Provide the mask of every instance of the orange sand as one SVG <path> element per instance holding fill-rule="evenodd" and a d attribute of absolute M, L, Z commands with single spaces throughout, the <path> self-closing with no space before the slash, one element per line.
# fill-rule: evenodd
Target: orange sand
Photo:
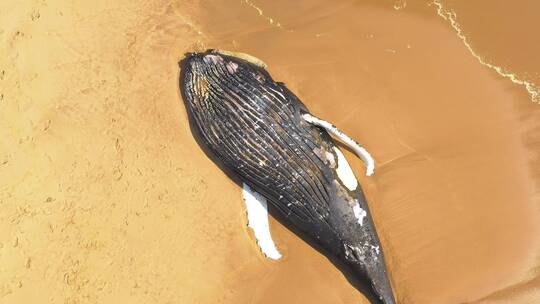
<path fill-rule="evenodd" d="M 0 4 L 0 216 L 0 303 L 368 303 L 330 262 L 272 219 L 272 232 L 284 258 L 276 263 L 263 258 L 248 230 L 239 189 L 202 152 L 193 139 L 178 88 L 178 61 L 186 51 L 220 48 L 253 54 L 267 63 L 274 79 L 285 82 L 317 115 L 332 122 L 361 142 L 377 159 L 375 176 L 364 178 L 362 161 L 348 154 L 368 198 L 385 251 L 399 303 L 517 303 L 540 302 L 539 252 L 540 106 L 532 101 L 540 80 L 537 31 L 540 5 L 529 1 L 485 1 L 477 3 L 406 1 L 252 1 L 81 1 L 5 1 Z"/>

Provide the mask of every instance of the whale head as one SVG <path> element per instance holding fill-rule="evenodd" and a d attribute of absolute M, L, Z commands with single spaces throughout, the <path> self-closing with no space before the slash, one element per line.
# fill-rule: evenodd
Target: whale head
<path fill-rule="evenodd" d="M 183 84 L 184 92 L 187 100 L 192 106 L 199 107 L 205 107 L 207 110 L 212 107 L 211 102 L 219 99 L 209 97 L 222 95 L 225 88 L 234 89 L 233 86 L 239 83 L 244 83 L 257 82 L 261 84 L 271 81 L 271 77 L 265 70 L 266 65 L 260 60 L 252 56 L 241 53 L 234 53 L 226 51 L 210 49 L 204 52 L 200 52 L 186 53 L 184 59 L 179 62 L 181 69 L 181 75 L 180 79 Z"/>

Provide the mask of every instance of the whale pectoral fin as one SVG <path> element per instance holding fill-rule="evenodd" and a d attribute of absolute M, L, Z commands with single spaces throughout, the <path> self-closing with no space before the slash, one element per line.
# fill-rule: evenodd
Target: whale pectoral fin
<path fill-rule="evenodd" d="M 267 200 L 260 194 L 251 189 L 247 184 L 243 183 L 242 196 L 246 205 L 248 221 L 248 225 L 253 231 L 258 245 L 265 256 L 271 259 L 276 260 L 280 259 L 282 255 L 281 255 L 272 239 L 269 227 L 267 204 Z"/>
<path fill-rule="evenodd" d="M 360 145 L 360 144 L 340 130 L 334 125 L 326 121 L 319 118 L 308 113 L 306 113 L 301 116 L 305 121 L 314 125 L 320 127 L 324 129 L 329 133 L 336 137 L 348 147 L 355 152 L 355 154 L 363 160 L 366 165 L 366 175 L 369 176 L 373 174 L 375 166 L 374 160 L 368 151 Z"/>

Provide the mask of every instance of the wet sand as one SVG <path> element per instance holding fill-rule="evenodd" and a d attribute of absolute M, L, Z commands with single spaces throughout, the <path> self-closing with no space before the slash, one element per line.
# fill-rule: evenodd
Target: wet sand
<path fill-rule="evenodd" d="M 276 263 L 262 257 L 247 226 L 239 188 L 207 158 L 192 137 L 178 87 L 178 61 L 186 51 L 219 48 L 250 53 L 265 61 L 275 79 L 286 83 L 316 115 L 331 121 L 361 142 L 377 160 L 375 176 L 364 178 L 362 161 L 347 153 L 366 194 L 381 238 L 399 303 L 535 303 L 539 298 L 539 267 L 540 106 L 533 101 L 540 79 L 539 42 L 534 39 L 539 7 L 531 2 L 472 4 L 449 2 L 400 1 L 381 3 L 377 1 L 209 1 L 104 1 L 67 4 L 62 1 L 9 1 L 0 5 L 0 123 L 0 303 L 369 303 L 331 263 L 272 219 L 271 230 L 284 258 Z"/>

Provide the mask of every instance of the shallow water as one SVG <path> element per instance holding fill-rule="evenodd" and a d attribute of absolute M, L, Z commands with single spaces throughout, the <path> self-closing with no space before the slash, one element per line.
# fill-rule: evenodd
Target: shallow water
<path fill-rule="evenodd" d="M 366 193 L 388 261 L 398 303 L 534 303 L 538 300 L 539 202 L 540 106 L 534 102 L 540 78 L 539 41 L 533 38 L 538 27 L 538 5 L 532 1 L 428 2 L 420 1 L 209 1 L 154 1 L 42 2 L 7 2 L 0 4 L 0 67 L 0 299 L 5 303 L 57 302 L 72 303 L 310 303 L 368 303 L 327 259 L 271 219 L 272 234 L 284 258 L 276 263 L 262 257 L 247 226 L 239 188 L 205 156 L 192 138 L 178 88 L 178 61 L 186 51 L 218 48 L 249 53 L 267 62 L 274 79 L 285 82 L 315 114 L 334 123 L 364 145 L 376 159 L 375 175 L 364 178 L 362 161 L 347 154 Z"/>

